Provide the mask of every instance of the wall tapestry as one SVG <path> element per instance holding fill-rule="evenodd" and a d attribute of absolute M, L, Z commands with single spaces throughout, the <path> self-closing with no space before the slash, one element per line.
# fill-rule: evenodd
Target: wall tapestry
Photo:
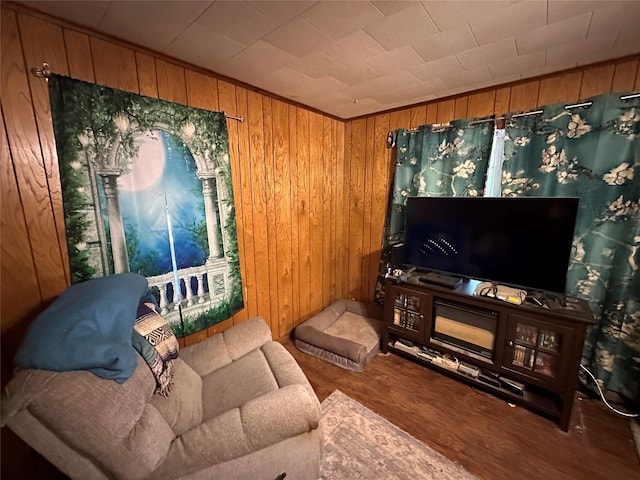
<path fill-rule="evenodd" d="M 72 284 L 115 273 L 132 272 L 146 277 L 163 315 L 172 326 L 177 336 L 184 336 L 224 320 L 243 308 L 242 288 L 238 252 L 226 122 L 224 113 L 207 111 L 88 83 L 53 74 L 48 81 L 59 164 Z"/>

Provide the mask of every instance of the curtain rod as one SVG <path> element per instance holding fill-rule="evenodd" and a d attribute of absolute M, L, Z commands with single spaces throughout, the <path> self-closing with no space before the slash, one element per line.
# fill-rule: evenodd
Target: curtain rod
<path fill-rule="evenodd" d="M 514 118 L 528 116 L 543 113 L 543 110 L 537 110 L 533 111 L 522 113 L 489 118 L 481 120 L 472 121 L 467 124 L 471 126 L 484 123 L 493 122 L 500 120 L 504 120 L 508 118 Z M 444 124 L 435 124 L 431 125 L 432 130 L 435 129 L 449 128 L 453 126 L 448 123 Z M 408 133 L 414 133 L 418 131 L 419 127 L 416 128 L 408 129 L 405 131 Z"/>
<path fill-rule="evenodd" d="M 494 122 L 500 120 L 505 120 L 511 118 L 523 117 L 533 115 L 542 114 L 545 110 L 539 109 L 532 111 L 509 115 L 509 114 L 502 116 L 473 121 L 472 121 L 467 124 L 470 126 L 490 122 Z M 587 102 L 565 105 L 564 108 L 568 110 L 569 109 L 581 107 L 588 107 L 592 105 L 593 101 L 587 101 Z M 631 94 L 620 96 L 620 100 L 626 100 L 640 97 L 640 92 Z M 451 127 L 451 124 L 432 124 L 432 129 L 446 128 Z M 418 131 L 420 127 L 404 130 L 408 133 L 414 133 Z"/>
<path fill-rule="evenodd" d="M 432 130 L 442 130 L 447 129 L 452 127 L 453 126 L 449 123 L 442 123 L 438 124 L 433 124 L 429 125 Z M 420 127 L 415 128 L 406 129 L 405 131 L 407 133 L 414 133 L 418 131 Z"/>
<path fill-rule="evenodd" d="M 52 73 L 49 64 L 43 61 L 42 67 L 34 67 L 30 70 L 33 75 L 40 78 L 44 78 L 47 82 Z M 227 114 L 224 111 L 225 118 L 236 120 L 240 122 L 244 122 L 244 118 L 240 116 L 236 116 Z"/>

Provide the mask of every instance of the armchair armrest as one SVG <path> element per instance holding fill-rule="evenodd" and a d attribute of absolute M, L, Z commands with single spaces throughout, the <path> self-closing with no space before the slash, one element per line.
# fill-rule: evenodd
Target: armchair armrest
<path fill-rule="evenodd" d="M 174 478 L 240 457 L 290 438 L 318 428 L 321 413 L 318 399 L 303 385 L 295 384 L 286 386 L 251 400 L 239 408 L 230 410 L 195 427 L 174 440 L 164 461 L 150 477 L 161 480 Z M 290 405 L 296 405 L 295 411 L 291 409 Z"/>

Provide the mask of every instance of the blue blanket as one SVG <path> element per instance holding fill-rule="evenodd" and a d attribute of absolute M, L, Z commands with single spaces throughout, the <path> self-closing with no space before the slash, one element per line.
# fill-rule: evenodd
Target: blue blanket
<path fill-rule="evenodd" d="M 63 292 L 50 307 L 41 313 L 31 325 L 14 359 L 15 364 L 21 367 L 58 371 L 87 370 L 101 377 L 122 383 L 132 375 L 137 365 L 137 353 L 132 346 L 132 335 L 138 303 L 147 290 L 148 284 L 147 279 L 137 274 L 123 273 L 99 278 L 73 285 Z"/>

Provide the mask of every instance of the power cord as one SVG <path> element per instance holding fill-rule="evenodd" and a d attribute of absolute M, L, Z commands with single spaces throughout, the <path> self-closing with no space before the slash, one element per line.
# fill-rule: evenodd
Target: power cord
<path fill-rule="evenodd" d="M 618 410 L 608 403 L 600 386 L 597 381 L 595 377 L 584 365 L 580 364 L 580 367 L 590 376 L 598 390 L 599 393 L 602 400 L 607 407 L 614 412 L 619 415 L 630 418 L 636 418 L 640 416 L 640 414 L 636 413 L 629 413 Z"/>

